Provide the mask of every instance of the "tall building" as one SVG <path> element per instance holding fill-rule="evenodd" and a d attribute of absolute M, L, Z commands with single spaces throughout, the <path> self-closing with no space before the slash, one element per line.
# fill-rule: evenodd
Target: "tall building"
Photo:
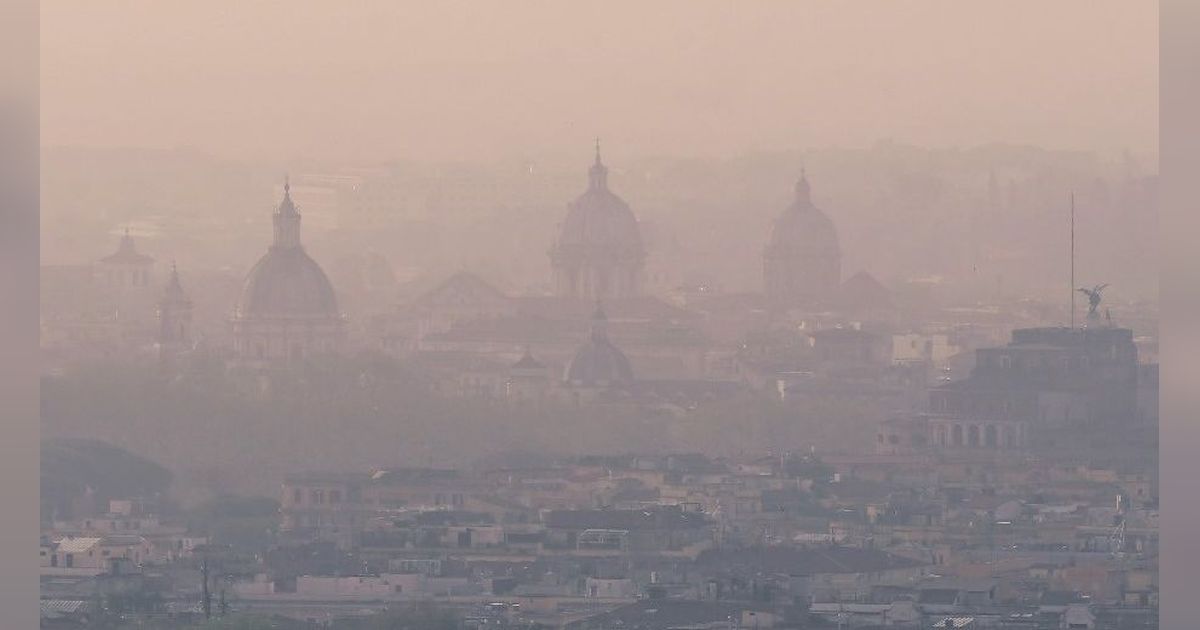
<path fill-rule="evenodd" d="M 587 190 L 570 204 L 557 241 L 551 249 L 550 256 L 555 276 L 556 293 L 561 296 L 585 298 L 591 300 L 638 295 L 640 291 L 645 252 L 637 220 L 627 203 L 608 188 L 608 169 L 602 162 L 597 141 L 595 161 L 589 171 L 589 185 Z"/>
<path fill-rule="evenodd" d="M 290 195 L 290 186 L 285 183 L 284 197 L 273 215 L 274 239 L 267 252 L 250 271 L 246 279 L 232 319 L 235 351 L 243 360 L 257 361 L 299 360 L 313 354 L 324 354 L 336 352 L 344 340 L 345 322 L 339 311 L 335 291 L 324 271 L 306 252 L 301 243 L 301 216 Z"/>
<path fill-rule="evenodd" d="M 158 305 L 159 332 L 158 341 L 160 359 L 168 362 L 192 346 L 192 302 L 182 287 L 177 269 L 173 263 L 167 285 Z"/>
<path fill-rule="evenodd" d="M 773 305 L 788 307 L 810 307 L 826 302 L 834 296 L 840 284 L 841 268 L 841 256 L 836 229 L 829 217 L 812 204 L 810 186 L 804 172 L 795 186 L 795 197 L 791 205 L 775 220 L 764 255 L 764 277 L 766 294 Z"/>

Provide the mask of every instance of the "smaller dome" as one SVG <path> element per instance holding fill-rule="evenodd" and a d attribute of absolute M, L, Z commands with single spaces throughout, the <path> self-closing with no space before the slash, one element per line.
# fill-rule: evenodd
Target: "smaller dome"
<path fill-rule="evenodd" d="M 126 228 L 118 248 L 117 252 L 102 259 L 102 262 L 112 264 L 137 265 L 143 266 L 148 265 L 154 262 L 153 258 L 138 252 L 133 239 L 128 228 Z"/>
<path fill-rule="evenodd" d="M 579 348 L 565 370 L 564 381 L 570 385 L 589 387 L 619 387 L 631 385 L 635 380 L 629 360 L 619 348 L 612 344 L 607 335 L 607 319 L 602 309 L 598 307 L 592 319 L 592 332 L 589 341 Z"/>
<path fill-rule="evenodd" d="M 527 348 L 523 356 L 515 363 L 511 367 L 515 370 L 541 370 L 545 368 L 544 364 L 533 357 L 529 349 Z"/>

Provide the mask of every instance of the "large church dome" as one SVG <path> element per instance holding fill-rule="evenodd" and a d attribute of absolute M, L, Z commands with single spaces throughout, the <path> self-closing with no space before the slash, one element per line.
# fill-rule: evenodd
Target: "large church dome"
<path fill-rule="evenodd" d="M 252 269 L 246 278 L 238 304 L 238 315 L 245 317 L 334 317 L 338 315 L 337 299 L 331 283 L 319 265 L 301 248 L 285 248 L 271 247 Z"/>
<path fill-rule="evenodd" d="M 609 189 L 607 180 L 608 168 L 601 162 L 598 145 L 595 160 L 589 171 L 589 189 L 568 205 L 568 212 L 551 253 L 551 261 L 557 273 L 558 294 L 591 299 L 637 295 L 645 253 L 637 220 L 629 205 Z"/>
<path fill-rule="evenodd" d="M 329 353 L 337 350 L 344 337 L 344 321 L 340 315 L 333 286 L 322 269 L 307 253 L 301 245 L 300 228 L 301 217 L 290 195 L 290 186 L 285 182 L 283 199 L 273 214 L 274 240 L 266 253 L 255 265 L 248 274 L 235 309 L 233 320 L 235 350 L 243 357 L 253 360 L 301 360 L 313 353 Z"/>
<path fill-rule="evenodd" d="M 810 187 L 806 177 L 803 173 L 796 185 L 794 201 L 774 222 L 764 255 L 764 274 L 767 293 L 774 299 L 781 302 L 816 305 L 833 297 L 841 281 L 841 253 L 836 229 L 829 217 L 812 203 Z"/>
<path fill-rule="evenodd" d="M 601 254 L 640 258 L 643 252 L 642 241 L 637 220 L 628 204 L 608 188 L 606 182 L 606 168 L 598 161 L 591 169 L 591 184 L 587 190 L 569 205 L 568 213 L 562 225 L 558 243 L 561 252 L 573 250 L 581 254 Z"/>
<path fill-rule="evenodd" d="M 300 243 L 300 215 L 290 195 L 290 186 L 285 184 L 284 197 L 274 215 L 274 242 L 247 275 L 237 306 L 237 316 L 243 318 L 338 317 L 338 310 L 336 297 L 332 284 L 320 266 L 309 256 Z"/>

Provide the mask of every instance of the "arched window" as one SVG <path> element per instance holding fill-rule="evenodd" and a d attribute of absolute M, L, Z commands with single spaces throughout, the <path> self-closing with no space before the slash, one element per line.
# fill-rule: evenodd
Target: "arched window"
<path fill-rule="evenodd" d="M 989 424 L 985 427 L 984 438 L 984 443 L 987 448 L 997 448 L 999 444 L 998 441 L 998 437 L 997 426 Z"/>

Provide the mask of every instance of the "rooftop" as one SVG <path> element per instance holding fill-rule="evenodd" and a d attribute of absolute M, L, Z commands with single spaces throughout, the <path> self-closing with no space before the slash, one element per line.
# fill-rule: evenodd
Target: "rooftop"
<path fill-rule="evenodd" d="M 926 563 L 886 553 L 880 550 L 838 546 L 807 548 L 776 546 L 741 549 L 709 550 L 701 553 L 696 564 L 713 569 L 735 567 L 761 572 L 792 575 L 839 574 L 862 573 L 919 567 Z"/>

